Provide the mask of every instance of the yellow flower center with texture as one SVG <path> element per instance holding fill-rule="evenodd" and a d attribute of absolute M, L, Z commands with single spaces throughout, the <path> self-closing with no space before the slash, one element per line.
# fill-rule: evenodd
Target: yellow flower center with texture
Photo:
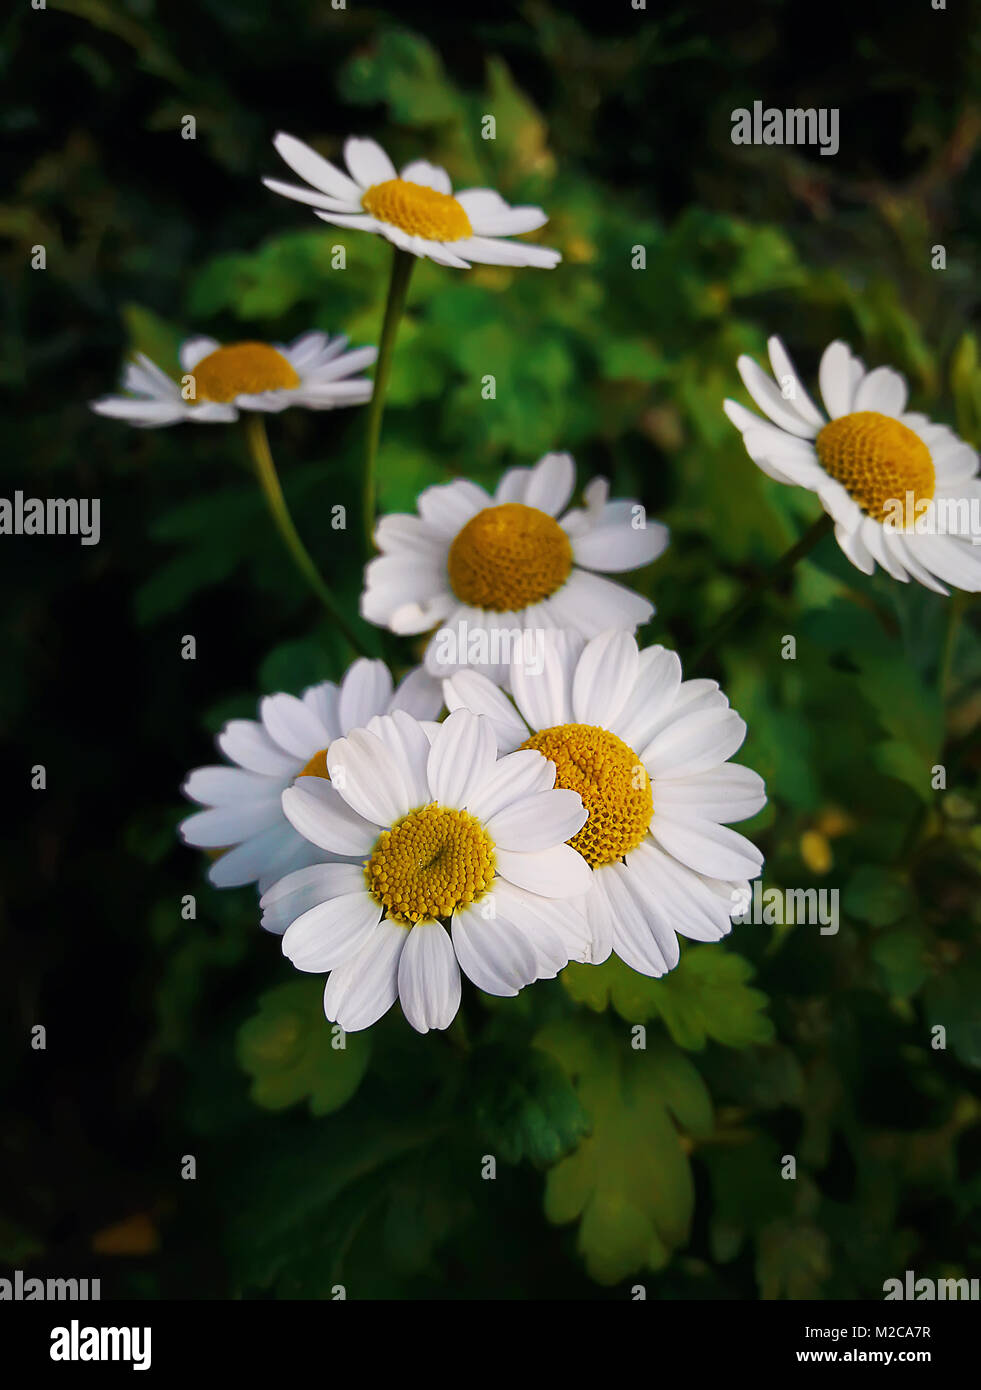
<path fill-rule="evenodd" d="M 207 355 L 193 368 L 196 398 L 214 402 L 226 403 L 241 395 L 253 395 L 281 389 L 295 389 L 300 383 L 299 376 L 287 359 L 279 352 L 267 344 L 256 342 L 243 342 L 220 347 Z"/>
<path fill-rule="evenodd" d="M 541 510 L 518 503 L 507 503 L 479 511 L 460 531 L 451 544 L 447 563 L 452 590 L 463 603 L 497 612 L 516 611 L 549 597 L 561 587 L 571 572 L 573 560 L 571 541 L 557 521 Z"/>
<path fill-rule="evenodd" d="M 455 198 L 431 188 L 396 178 L 372 186 L 362 195 L 362 207 L 380 221 L 390 224 L 411 235 L 439 242 L 451 242 L 469 238 L 472 234 L 472 228 L 465 210 Z"/>
<path fill-rule="evenodd" d="M 320 777 L 329 781 L 330 777 L 327 765 L 327 747 L 315 753 L 297 776 L 302 777 L 313 776 Z"/>
<path fill-rule="evenodd" d="M 453 912 L 478 900 L 489 889 L 494 877 L 494 844 L 480 822 L 466 812 L 444 808 L 435 802 L 410 812 L 379 837 L 365 866 L 366 883 L 373 897 L 385 908 L 388 916 L 406 925 L 450 917 Z"/>
<path fill-rule="evenodd" d="M 934 495 L 936 476 L 928 447 L 916 433 L 898 420 L 874 411 L 858 411 L 831 421 L 817 434 L 816 447 L 821 464 L 828 474 L 842 484 L 864 513 L 880 522 L 895 514 L 896 504 L 906 509 L 908 492 L 912 494 L 912 507 L 921 501 L 929 501 Z"/>
<path fill-rule="evenodd" d="M 649 775 L 635 752 L 613 733 L 595 726 L 583 724 L 567 724 L 538 731 L 520 746 L 536 749 L 557 766 L 555 787 L 577 791 L 589 813 L 585 826 L 568 842 L 594 868 L 620 860 L 642 842 L 647 833 L 653 814 L 652 786 Z"/>

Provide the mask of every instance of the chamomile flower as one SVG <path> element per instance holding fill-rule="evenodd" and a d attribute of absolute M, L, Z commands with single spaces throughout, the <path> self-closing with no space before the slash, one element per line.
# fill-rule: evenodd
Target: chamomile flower
<path fill-rule="evenodd" d="M 467 665 L 478 666 L 499 683 L 506 682 L 515 654 L 508 644 L 514 632 L 538 633 L 543 629 L 570 628 L 589 638 L 613 626 L 633 631 L 655 611 L 650 601 L 595 572 L 624 572 L 649 563 L 666 548 L 667 527 L 647 519 L 641 506 L 631 501 L 608 501 L 608 482 L 597 477 L 584 489 L 585 508 L 567 509 L 575 485 L 575 468 L 570 454 L 547 454 L 532 468 L 513 468 L 504 474 L 493 497 L 476 483 L 461 480 L 428 488 L 418 497 L 418 515 L 396 514 L 381 517 L 374 538 L 382 554 L 367 565 L 360 612 L 369 621 L 401 634 L 419 634 L 441 627 L 428 645 L 424 663 L 432 673 L 444 676 Z"/>
<path fill-rule="evenodd" d="M 539 229 L 549 219 L 538 206 L 511 207 L 494 189 L 473 188 L 454 193 L 446 171 L 423 160 L 411 161 L 399 173 L 384 150 L 374 140 L 350 137 L 344 144 L 346 174 L 298 139 L 280 132 L 273 143 L 286 164 L 310 186 L 304 187 L 267 178 L 262 181 L 270 190 L 313 207 L 323 221 L 382 235 L 399 249 L 446 266 L 467 269 L 472 263 L 553 268 L 561 259 L 560 252 L 538 245 L 508 240 L 511 236 Z"/>
<path fill-rule="evenodd" d="M 232 764 L 201 767 L 190 773 L 181 790 L 190 799 L 208 808 L 186 818 L 178 828 L 186 844 L 200 848 L 228 850 L 210 866 L 209 878 L 216 887 L 234 887 L 257 881 L 261 892 L 286 873 L 322 860 L 326 857 L 292 828 L 282 811 L 281 795 L 300 776 L 309 781 L 328 778 L 326 756 L 331 743 L 378 715 L 401 709 L 421 719 L 433 719 L 442 705 L 439 685 L 419 667 L 408 674 L 394 692 L 391 674 L 382 661 L 361 658 L 351 665 L 339 686 L 329 680 L 307 688 L 300 698 L 284 693 L 267 696 L 259 704 L 259 720 L 237 719 L 227 723 L 217 739 L 218 746 Z"/>
<path fill-rule="evenodd" d="M 764 420 L 730 399 L 723 406 L 731 422 L 740 430 L 748 453 L 762 470 L 777 481 L 801 486 L 816 493 L 834 525 L 836 539 L 847 558 L 864 573 L 873 574 L 876 564 L 903 583 L 912 578 L 938 593 L 948 593 L 947 584 L 973 593 L 981 589 L 981 549 L 972 544 L 965 516 L 976 515 L 981 498 L 977 453 L 945 426 L 907 409 L 907 387 L 903 376 L 886 366 L 868 370 L 844 342 L 834 341 L 824 351 L 819 368 L 819 384 L 827 417 L 809 398 L 780 339 L 772 336 L 767 347 L 776 383 L 751 358 L 742 355 L 737 364 L 747 390 L 768 419 Z"/>
<path fill-rule="evenodd" d="M 631 634 L 611 630 L 585 643 L 572 633 L 551 633 L 542 670 L 537 675 L 518 665 L 513 671 L 512 700 L 480 673 L 465 670 L 443 681 L 448 709 L 467 708 L 492 720 L 502 749 L 539 751 L 556 766 L 555 786 L 579 792 L 589 817 L 570 842 L 590 871 L 590 887 L 581 903 L 591 928 L 591 962 L 600 964 L 613 949 L 626 964 L 644 975 L 661 976 L 679 960 L 678 934 L 700 941 L 716 941 L 731 930 L 731 918 L 744 910 L 750 880 L 761 873 L 762 856 L 751 842 L 728 825 L 754 815 L 766 803 L 764 784 L 755 772 L 727 761 L 742 744 L 747 729 L 714 680 L 683 680 L 679 657 L 659 645 L 640 650 Z"/>
<path fill-rule="evenodd" d="M 576 791 L 554 789 L 555 767 L 533 749 L 498 757 L 492 722 L 461 710 L 431 730 L 398 710 L 333 743 L 326 754 L 330 779 L 301 778 L 282 794 L 283 810 L 294 827 L 322 851 L 355 859 L 354 863 L 321 864 L 289 875 L 262 898 L 262 908 L 286 925 L 282 950 L 299 970 L 330 973 L 324 996 L 325 1016 L 350 1032 L 374 1024 L 398 998 L 408 1022 L 419 1032 L 449 1027 L 460 1005 L 462 971 L 480 990 L 508 997 L 538 978 L 552 978 L 571 959 L 585 960 L 589 944 L 586 919 L 567 901 L 586 892 L 589 868 L 565 842 L 582 827 L 587 815 Z"/>
<path fill-rule="evenodd" d="M 166 426 L 185 421 L 220 423 L 236 420 L 241 410 L 275 413 L 296 405 L 317 411 L 364 403 L 371 398 L 373 383 L 357 374 L 374 363 L 378 349 L 370 346 L 346 352 L 347 338 L 311 331 L 288 345 L 249 341 L 223 345 L 208 337 L 192 337 L 182 344 L 178 355 L 185 377 L 180 385 L 141 352 L 126 369 L 122 386 L 130 395 L 104 397 L 91 403 L 95 413 L 124 420 L 138 427 Z"/>

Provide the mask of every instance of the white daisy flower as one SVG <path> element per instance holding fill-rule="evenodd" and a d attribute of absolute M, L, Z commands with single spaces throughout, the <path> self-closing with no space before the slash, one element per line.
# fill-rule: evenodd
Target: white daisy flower
<path fill-rule="evenodd" d="M 608 482 L 597 477 L 584 489 L 585 508 L 566 511 L 576 480 L 572 456 L 554 453 L 545 455 L 533 468 L 513 468 L 504 474 L 493 497 L 474 482 L 462 480 L 427 488 L 418 499 L 418 515 L 395 514 L 381 517 L 374 534 L 382 554 L 367 564 L 360 611 L 366 620 L 401 634 L 419 634 L 441 626 L 428 645 L 424 663 L 432 673 L 444 676 L 467 665 L 479 667 L 499 683 L 506 683 L 510 666 L 531 644 L 517 641 L 554 628 L 569 628 L 589 638 L 611 627 L 633 630 L 651 618 L 655 608 L 647 599 L 596 573 L 629 571 L 653 561 L 667 547 L 668 528 L 646 518 L 643 507 L 633 501 L 608 501 Z"/>
<path fill-rule="evenodd" d="M 713 680 L 683 680 L 679 657 L 659 645 L 640 650 L 631 634 L 613 630 L 584 643 L 575 633 L 552 634 L 541 674 L 515 667 L 512 700 L 479 672 L 462 671 L 443 682 L 448 709 L 467 708 L 492 720 L 502 749 L 539 750 L 556 765 L 556 786 L 579 792 L 590 815 L 571 843 L 592 873 L 582 905 L 591 929 L 591 962 L 602 963 L 613 949 L 626 964 L 644 975 L 661 976 L 679 960 L 678 934 L 700 941 L 716 941 L 731 930 L 731 918 L 743 911 L 750 880 L 761 874 L 762 856 L 751 842 L 728 825 L 756 814 L 766 802 L 764 784 L 756 772 L 727 762 L 743 742 L 746 726 Z"/>
<path fill-rule="evenodd" d="M 347 338 L 311 331 L 288 345 L 250 341 L 221 345 L 214 338 L 192 337 L 182 344 L 178 355 L 185 377 L 181 386 L 141 352 L 126 368 L 122 387 L 131 395 L 102 397 L 90 406 L 97 414 L 122 419 L 140 427 L 166 426 L 188 420 L 206 424 L 236 421 L 240 410 L 276 413 L 294 405 L 319 410 L 366 403 L 372 395 L 372 381 L 355 375 L 376 361 L 377 348 L 366 347 L 346 352 Z"/>
<path fill-rule="evenodd" d="M 772 336 L 767 344 L 775 382 L 748 356 L 739 357 L 738 367 L 747 390 L 769 419 L 765 421 L 731 399 L 724 403 L 725 412 L 742 435 L 749 456 L 772 478 L 816 492 L 834 524 L 836 539 L 848 559 L 864 573 L 873 574 L 876 564 L 903 583 L 911 578 L 944 595 L 948 584 L 973 593 L 981 588 L 981 550 L 972 545 L 965 518 L 977 512 L 981 496 L 977 453 L 946 426 L 906 410 L 907 387 L 903 376 L 886 366 L 869 371 L 844 342 L 835 341 L 823 352 L 818 379 L 827 417 L 809 398 L 780 339 Z"/>
<path fill-rule="evenodd" d="M 439 685 L 420 667 L 411 671 L 394 691 L 391 673 L 382 661 L 363 658 L 352 663 L 339 686 L 328 680 L 306 689 L 300 698 L 281 692 L 261 700 L 258 720 L 238 719 L 228 722 L 216 739 L 220 749 L 234 766 L 205 766 L 190 773 L 182 788 L 186 797 L 208 808 L 185 819 L 178 828 L 186 844 L 196 847 L 228 850 L 209 868 L 209 878 L 216 887 L 234 887 L 257 881 L 261 892 L 284 875 L 327 857 L 296 832 L 282 812 L 281 795 L 299 777 L 328 779 L 326 753 L 332 743 L 377 715 L 400 709 L 420 719 L 433 719 L 443 704 Z"/>
<path fill-rule="evenodd" d="M 408 1022 L 419 1032 L 449 1027 L 460 1005 L 462 971 L 479 989 L 508 997 L 538 978 L 553 978 L 570 959 L 585 960 L 589 945 L 586 919 L 568 902 L 588 888 L 589 868 L 565 842 L 584 824 L 586 813 L 577 792 L 554 789 L 555 767 L 530 749 L 498 759 L 492 723 L 460 710 L 430 731 L 400 711 L 374 720 L 327 749 L 329 779 L 303 778 L 282 794 L 283 809 L 295 828 L 325 852 L 357 858 L 355 863 L 317 865 L 289 876 L 266 893 L 261 906 L 289 922 L 282 949 L 299 970 L 330 973 L 324 996 L 325 1016 L 350 1033 L 372 1025 L 398 998 Z"/>
<path fill-rule="evenodd" d="M 374 140 L 350 137 L 344 144 L 344 157 L 348 172 L 344 173 L 301 141 L 283 132 L 274 138 L 274 146 L 288 166 L 311 186 L 303 187 L 267 178 L 262 181 L 270 190 L 316 208 L 317 216 L 330 223 L 380 234 L 400 249 L 447 266 L 468 269 L 472 263 L 553 268 L 561 259 L 560 252 L 534 244 L 513 242 L 505 238 L 539 229 L 549 219 L 538 206 L 511 207 L 494 189 L 474 188 L 454 193 L 446 171 L 421 159 L 410 163 L 398 173 L 385 151 Z"/>

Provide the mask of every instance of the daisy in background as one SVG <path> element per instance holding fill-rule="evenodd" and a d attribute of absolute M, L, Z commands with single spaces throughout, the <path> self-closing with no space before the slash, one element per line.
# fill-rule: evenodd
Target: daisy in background
<path fill-rule="evenodd" d="M 948 584 L 973 593 L 981 588 L 981 551 L 972 543 L 963 519 L 978 510 L 981 496 L 977 453 L 946 427 L 908 409 L 905 378 L 886 366 L 868 371 L 845 343 L 836 340 L 823 352 L 818 378 L 826 416 L 808 396 L 780 339 L 772 336 L 767 347 L 775 381 L 745 354 L 737 363 L 747 391 L 768 418 L 764 420 L 733 400 L 725 401 L 725 413 L 740 432 L 749 455 L 766 474 L 780 482 L 801 486 L 816 493 L 832 521 L 839 546 L 857 568 L 870 575 L 877 564 L 903 583 L 911 578 L 944 595 Z"/>
<path fill-rule="evenodd" d="M 541 208 L 530 206 L 511 207 L 495 190 L 474 187 L 454 193 L 446 170 L 422 160 L 412 161 L 398 172 L 388 156 L 374 140 L 351 137 L 344 144 L 345 173 L 295 137 L 279 132 L 273 142 L 282 159 L 308 186 L 300 186 L 268 178 L 262 180 L 269 190 L 314 207 L 317 216 L 330 223 L 382 235 L 401 251 L 447 266 L 466 269 L 473 263 L 551 268 L 561 260 L 559 251 L 507 238 L 539 229 L 548 220 Z"/>
<path fill-rule="evenodd" d="M 574 461 L 569 454 L 546 454 L 533 468 L 513 468 L 504 474 L 493 497 L 475 483 L 463 480 L 428 488 L 418 497 L 418 515 L 392 514 L 379 519 L 374 540 L 382 553 L 366 566 L 360 613 L 369 621 L 406 636 L 441 628 L 428 645 L 424 662 L 431 673 L 444 676 L 469 665 L 478 666 L 499 683 L 505 683 L 515 659 L 533 665 L 531 647 L 544 630 L 569 628 L 588 638 L 614 626 L 632 631 L 651 617 L 655 609 L 648 600 L 595 572 L 619 573 L 646 565 L 664 551 L 668 538 L 667 527 L 647 519 L 641 506 L 633 501 L 608 501 L 608 482 L 597 477 L 584 490 L 585 507 L 567 510 L 575 484 Z"/>
<path fill-rule="evenodd" d="M 492 720 L 502 749 L 541 751 L 556 767 L 555 785 L 580 793 L 589 817 L 570 842 L 589 870 L 589 887 L 581 903 L 591 930 L 591 962 L 600 964 L 612 951 L 639 973 L 659 977 L 679 961 L 678 934 L 700 941 L 716 941 L 731 930 L 731 918 L 744 910 L 750 880 L 761 874 L 762 856 L 751 842 L 728 825 L 758 813 L 766 801 L 764 784 L 755 772 L 727 761 L 742 744 L 747 729 L 714 680 L 683 680 L 679 657 L 659 645 L 640 650 L 631 634 L 612 630 L 585 643 L 574 633 L 550 634 L 543 670 L 536 675 L 519 665 L 513 671 L 512 700 L 480 673 L 465 670 L 444 681 L 444 697 L 450 711 L 467 708 Z"/>
<path fill-rule="evenodd" d="M 376 361 L 377 348 L 367 347 L 346 352 L 347 339 L 311 331 L 288 346 L 250 341 L 221 346 L 214 338 L 196 337 L 184 341 L 178 353 L 184 376 L 180 386 L 142 353 L 126 369 L 123 383 L 130 396 L 106 396 L 90 404 L 97 414 L 125 420 L 138 427 L 166 426 L 189 420 L 200 423 L 233 423 L 243 411 L 248 452 L 270 516 L 296 568 L 356 652 L 364 648 L 306 548 L 289 513 L 269 444 L 263 417 L 296 406 L 319 411 L 371 401 L 374 384 L 356 374 Z"/>
<path fill-rule="evenodd" d="M 166 426 L 185 421 L 221 423 L 237 420 L 240 411 L 279 412 L 294 405 L 319 410 L 366 403 L 371 397 L 373 383 L 357 374 L 374 363 L 378 352 L 373 346 L 346 352 L 347 338 L 311 331 L 288 345 L 249 341 L 222 345 L 210 337 L 193 337 L 183 341 L 178 354 L 185 377 L 180 385 L 141 352 L 126 368 L 122 385 L 129 395 L 101 397 L 90 406 L 99 415 L 122 419 L 138 427 Z"/>
<path fill-rule="evenodd" d="M 499 758 L 492 722 L 459 710 L 432 731 L 402 711 L 375 719 L 329 747 L 326 762 L 330 779 L 302 777 L 282 794 L 283 809 L 291 824 L 319 850 L 357 862 L 322 864 L 291 874 L 264 895 L 261 906 L 283 924 L 283 952 L 299 970 L 329 974 L 324 997 L 325 1016 L 350 1033 L 370 1026 L 399 999 L 407 1021 L 419 1032 L 449 1027 L 460 1005 L 462 970 L 480 990 L 508 997 L 538 978 L 552 978 L 571 959 L 585 960 L 589 946 L 587 922 L 568 900 L 583 895 L 589 884 L 589 868 L 566 843 L 583 825 L 587 815 L 577 792 L 555 789 L 555 766 L 532 749 Z"/>
<path fill-rule="evenodd" d="M 210 866 L 209 878 L 216 887 L 232 887 L 257 882 L 261 892 L 285 874 L 328 857 L 295 831 L 282 812 L 281 795 L 298 777 L 328 779 L 326 756 L 331 743 L 376 716 L 400 709 L 422 720 L 434 719 L 443 701 L 438 685 L 419 667 L 410 672 L 393 692 L 393 678 L 382 661 L 361 658 L 351 665 L 339 686 L 330 680 L 307 688 L 300 699 L 284 692 L 266 697 L 259 704 L 259 720 L 235 719 L 226 724 L 216 741 L 231 764 L 202 767 L 190 773 L 182 789 L 188 798 L 208 808 L 186 818 L 178 828 L 185 843 L 195 847 L 227 851 Z"/>

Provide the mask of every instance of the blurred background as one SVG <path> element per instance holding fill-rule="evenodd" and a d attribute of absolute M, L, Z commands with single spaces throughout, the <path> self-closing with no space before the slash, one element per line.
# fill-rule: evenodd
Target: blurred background
<path fill-rule="evenodd" d="M 734 361 L 781 333 L 807 384 L 832 337 L 908 375 L 913 404 L 981 445 L 981 376 L 977 339 L 978 7 L 752 0 L 747 6 L 528 4 L 332 8 L 328 0 L 50 0 L 42 11 L 20 3 L 2 22 L 2 496 L 100 497 L 102 543 L 87 549 L 70 537 L 1 537 L 3 762 L 12 829 L 3 840 L 0 1263 L 40 1275 L 101 1275 L 104 1298 L 331 1297 L 468 1298 L 621 1298 L 640 1280 L 652 1298 L 880 1298 L 886 1277 L 980 1273 L 979 652 L 975 605 L 855 572 L 828 540 L 704 660 L 750 727 L 739 759 L 766 776 L 770 805 L 743 829 L 766 850 L 765 886 L 837 889 L 841 926 L 738 926 L 723 947 L 686 947 L 678 971 L 654 983 L 617 967 L 575 968 L 510 1002 L 469 997 L 470 1050 L 412 1032 L 397 1011 L 335 1053 L 320 1011 L 321 981 L 297 975 L 258 925 L 253 892 L 211 890 L 201 857 L 176 842 L 182 776 L 214 758 L 213 732 L 268 693 L 340 676 L 352 654 L 292 574 L 251 479 L 237 426 L 138 431 L 89 413 L 137 348 L 174 373 L 183 336 L 283 340 L 315 327 L 377 344 L 390 250 L 379 238 L 340 232 L 261 187 L 261 175 L 285 176 L 270 139 L 284 128 L 336 160 L 348 133 L 374 135 L 399 163 L 418 156 L 446 165 L 456 186 L 488 185 L 551 214 L 540 240 L 563 251 L 558 271 L 417 267 L 398 344 L 380 459 L 382 510 L 411 509 L 421 487 L 460 475 L 493 484 L 500 470 L 560 448 L 671 526 L 671 548 L 634 582 L 659 610 L 642 636 L 690 654 L 728 606 L 817 516 L 815 498 L 765 479 L 720 411 L 726 394 L 745 400 Z M 270 439 L 300 531 L 335 591 L 356 612 L 363 560 L 357 514 L 364 411 L 272 416 Z M 840 108 L 840 152 L 731 144 L 731 110 L 753 104 Z M 629 1049 L 634 1024 L 647 1026 L 648 1051 Z M 352 517 L 346 533 L 329 529 L 335 504 Z M 480 1180 L 486 1153 L 498 1156 L 497 1180 Z M 797 1157 L 796 1181 L 779 1176 L 784 1154 Z"/>

